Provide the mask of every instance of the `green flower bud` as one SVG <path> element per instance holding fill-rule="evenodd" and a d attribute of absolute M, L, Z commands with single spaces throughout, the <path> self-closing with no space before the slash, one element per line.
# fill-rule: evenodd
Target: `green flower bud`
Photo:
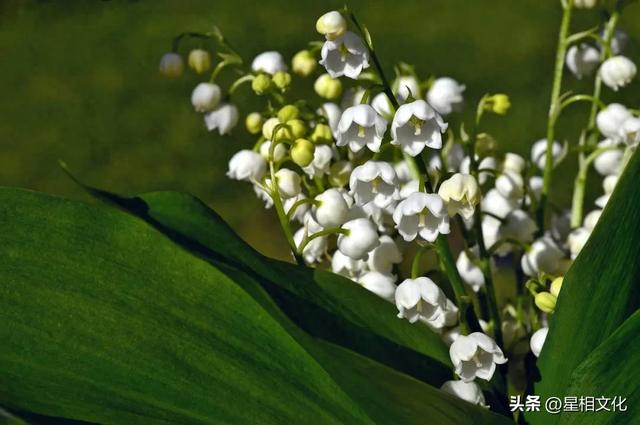
<path fill-rule="evenodd" d="M 300 113 L 299 108 L 294 105 L 289 104 L 284 106 L 279 110 L 277 114 L 277 118 L 282 122 L 286 122 L 290 120 L 297 119 Z"/>
<path fill-rule="evenodd" d="M 263 123 L 264 121 L 260 113 L 254 112 L 247 115 L 245 122 L 246 127 L 249 133 L 254 134 L 258 134 L 262 129 Z"/>
<path fill-rule="evenodd" d="M 189 67 L 193 69 L 196 73 L 200 74 L 205 72 L 209 70 L 211 66 L 211 56 L 209 52 L 205 50 L 201 49 L 195 49 L 190 51 L 188 58 L 188 63 Z"/>
<path fill-rule="evenodd" d="M 252 89 L 257 95 L 261 95 L 268 91 L 271 85 L 271 77 L 266 74 L 259 74 L 253 79 L 252 84 Z"/>
<path fill-rule="evenodd" d="M 314 82 L 314 89 L 317 94 L 321 97 L 327 99 L 336 99 L 341 95 L 342 91 L 342 85 L 339 79 L 334 79 L 328 74 L 323 74 Z"/>
<path fill-rule="evenodd" d="M 511 105 L 508 95 L 504 94 L 496 94 L 488 97 L 485 101 L 485 109 L 486 109 L 500 115 L 505 115 L 509 109 Z"/>
<path fill-rule="evenodd" d="M 296 140 L 293 146 L 290 151 L 293 162 L 302 167 L 309 165 L 313 161 L 314 157 L 315 146 L 310 141 L 301 138 Z"/>
<path fill-rule="evenodd" d="M 535 303 L 538 308 L 542 311 L 550 314 L 554 312 L 556 305 L 557 298 L 549 292 L 541 292 L 535 295 Z"/>
<path fill-rule="evenodd" d="M 557 277 L 557 278 L 553 280 L 550 286 L 550 293 L 556 297 L 556 299 L 559 295 L 563 282 L 563 277 Z"/>
<path fill-rule="evenodd" d="M 317 62 L 315 58 L 311 52 L 307 50 L 302 50 L 295 55 L 292 60 L 292 66 L 293 72 L 301 76 L 306 77 L 313 73 L 317 67 Z"/>
<path fill-rule="evenodd" d="M 286 72 L 282 71 L 277 71 L 273 76 L 272 80 L 275 86 L 283 91 L 289 88 L 292 79 L 290 74 Z"/>
<path fill-rule="evenodd" d="M 344 161 L 338 161 L 330 167 L 328 180 L 333 187 L 344 187 L 349 181 L 350 176 L 353 168 L 352 164 L 348 161 L 342 160 Z"/>
<path fill-rule="evenodd" d="M 299 119 L 294 119 L 286 122 L 286 124 L 289 128 L 294 139 L 296 139 L 304 137 L 307 131 L 307 126 L 305 122 Z"/>
<path fill-rule="evenodd" d="M 330 127 L 326 124 L 319 123 L 315 127 L 310 138 L 315 144 L 322 143 L 330 143 L 333 139 L 333 135 Z"/>

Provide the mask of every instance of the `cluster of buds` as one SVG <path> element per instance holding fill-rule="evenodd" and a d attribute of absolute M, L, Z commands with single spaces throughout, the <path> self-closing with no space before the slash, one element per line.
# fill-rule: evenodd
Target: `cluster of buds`
<path fill-rule="evenodd" d="M 267 208 L 274 208 L 297 263 L 328 268 L 397 306 L 398 317 L 437 332 L 450 347 L 450 357 L 459 380 L 445 382 L 442 389 L 472 403 L 486 405 L 477 379 L 489 381 L 520 343 L 530 341 L 531 352 L 538 357 L 544 343 L 548 320 L 555 310 L 563 275 L 586 243 L 631 152 L 640 143 L 640 119 L 637 112 L 619 104 L 601 105 L 601 100 L 591 97 L 594 109 L 591 128 L 580 137 L 580 167 L 575 190 L 585 189 L 586 171 L 591 163 L 604 178 L 604 194 L 596 202 L 597 208 L 582 218 L 583 197 L 577 192 L 571 209 L 544 220 L 549 170 L 565 161 L 571 148 L 550 138 L 533 141 L 529 155 L 500 151 L 495 136 L 480 131 L 484 114 L 506 115 L 512 103 L 504 93 L 488 94 L 478 101 L 474 123 L 465 127 L 459 112 L 465 107 L 465 86 L 450 77 L 419 76 L 407 63 L 397 63 L 395 78 L 389 82 L 380 67 L 369 31 L 347 10 L 327 12 L 317 20 L 316 29 L 325 38 L 294 54 L 290 63 L 276 50 L 256 55 L 249 70 L 217 31 L 209 35 L 225 49 L 209 81 L 196 85 L 191 98 L 194 109 L 203 114 L 206 127 L 226 135 L 238 124 L 239 112 L 229 98 L 242 83 L 249 83 L 253 93 L 265 100 L 264 109 L 246 114 L 246 129 L 254 138 L 253 147 L 240 150 L 229 160 L 228 178 L 249 182 Z M 600 68 L 595 80 L 616 90 L 627 85 L 635 75 L 635 65 L 620 54 L 625 36 L 609 24 L 597 47 L 575 40 L 566 53 L 566 67 L 580 79 Z M 514 268 L 515 288 L 529 288 L 498 306 L 493 282 L 498 268 L 508 263 Z M 293 78 L 311 79 L 317 99 L 290 99 Z M 168 53 L 161 61 L 161 72 L 173 76 L 182 72 L 182 61 L 176 53 Z M 189 66 L 199 73 L 211 67 L 211 57 L 200 50 L 189 53 Z M 235 67 L 239 77 L 225 92 L 214 80 L 226 65 Z M 446 236 L 454 233 L 462 236 L 458 254 L 453 256 Z M 437 267 L 425 267 L 422 255 L 431 250 L 438 256 Z M 552 110 L 589 98 L 565 96 Z M 597 143 L 598 133 L 605 139 Z"/>

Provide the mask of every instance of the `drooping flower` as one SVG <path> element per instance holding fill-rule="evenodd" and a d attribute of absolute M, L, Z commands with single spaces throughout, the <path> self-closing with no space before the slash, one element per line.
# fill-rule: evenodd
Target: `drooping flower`
<path fill-rule="evenodd" d="M 369 53 L 362 39 L 353 32 L 348 31 L 333 40 L 327 40 L 323 45 L 321 52 L 321 59 L 319 63 L 324 66 L 328 73 L 334 78 L 344 76 L 353 79 L 357 79 L 362 70 L 369 67 Z"/>
<path fill-rule="evenodd" d="M 325 36 L 327 40 L 334 40 L 344 34 L 347 29 L 347 23 L 344 17 L 337 11 L 331 11 L 320 16 L 316 22 L 316 30 L 321 34 Z"/>
<path fill-rule="evenodd" d="M 414 323 L 421 318 L 436 329 L 440 329 L 445 326 L 446 319 L 445 312 L 447 301 L 446 297 L 440 288 L 430 279 L 426 277 L 421 277 L 414 279 L 405 279 L 397 288 L 395 294 L 395 302 L 399 311 L 398 318 L 406 318 L 410 323 Z"/>
<path fill-rule="evenodd" d="M 345 255 L 353 259 L 358 260 L 366 259 L 371 251 L 380 244 L 376 228 L 372 221 L 366 218 L 356 218 L 343 224 L 342 229 L 346 230 L 347 234 L 340 234 L 337 241 L 338 249 Z"/>
<path fill-rule="evenodd" d="M 546 338 L 548 334 L 549 328 L 541 328 L 533 334 L 530 340 L 530 347 L 533 354 L 538 358 L 544 345 Z"/>
<path fill-rule="evenodd" d="M 177 77 L 181 75 L 184 69 L 184 62 L 181 56 L 177 53 L 173 52 L 170 52 L 163 55 L 160 62 L 159 69 L 160 73 L 166 76 L 171 77 Z"/>
<path fill-rule="evenodd" d="M 518 208 L 519 204 L 518 199 L 507 198 L 502 195 L 498 189 L 494 188 L 489 190 L 485 195 L 481 203 L 482 211 L 489 213 L 501 219 L 505 218 L 513 211 Z"/>
<path fill-rule="evenodd" d="M 369 291 L 390 302 L 394 302 L 396 287 L 395 282 L 395 278 L 393 275 L 381 273 L 377 271 L 368 271 L 359 277 L 357 281 L 360 284 Z"/>
<path fill-rule="evenodd" d="M 337 227 L 343 224 L 348 218 L 349 207 L 343 196 L 338 189 L 332 188 L 316 196 L 315 199 L 318 203 L 314 205 L 313 210 L 316 221 L 322 226 L 326 228 L 331 227 Z"/>
<path fill-rule="evenodd" d="M 474 292 L 478 292 L 485 284 L 484 276 L 480 268 L 475 264 L 471 260 L 464 249 L 460 253 L 456 262 L 456 267 L 461 277 L 465 283 L 471 287 Z"/>
<path fill-rule="evenodd" d="M 365 104 L 355 105 L 344 110 L 337 127 L 337 146 L 349 146 L 349 149 L 354 152 L 360 152 L 366 145 L 372 152 L 378 152 L 387 126 L 386 121 L 369 105 Z"/>
<path fill-rule="evenodd" d="M 330 146 L 324 145 L 316 145 L 312 162 L 308 166 L 303 167 L 303 171 L 312 178 L 321 176 L 328 173 L 330 168 L 331 162 L 333 156 L 333 152 Z"/>
<path fill-rule="evenodd" d="M 391 274 L 393 269 L 393 265 L 402 262 L 403 257 L 395 241 L 389 235 L 383 235 L 379 237 L 380 244 L 371 251 L 367 260 L 367 265 L 370 270 L 379 272 L 385 274 Z"/>
<path fill-rule="evenodd" d="M 531 150 L 531 161 L 536 164 L 539 169 L 544 169 L 546 164 L 547 140 L 545 139 L 540 139 L 533 144 Z M 554 141 L 552 144 L 552 149 L 553 165 L 554 167 L 563 155 L 563 147 L 558 142 Z"/>
<path fill-rule="evenodd" d="M 333 272 L 355 280 L 360 276 L 367 271 L 366 262 L 363 260 L 356 260 L 347 256 L 338 250 L 336 250 L 333 254 L 331 261 L 331 267 Z"/>
<path fill-rule="evenodd" d="M 250 150 L 241 150 L 234 155 L 229 162 L 229 169 L 226 175 L 230 178 L 238 180 L 249 181 L 260 181 L 265 174 L 267 165 L 263 157 L 259 154 Z"/>
<path fill-rule="evenodd" d="M 411 75 L 401 75 L 395 79 L 392 85 L 392 89 L 399 103 L 403 103 L 410 96 L 417 98 L 421 97 L 420 91 L 420 87 L 419 82 L 415 76 Z"/>
<path fill-rule="evenodd" d="M 560 265 L 560 261 L 564 255 L 551 238 L 546 235 L 534 241 L 529 250 L 521 257 L 521 266 L 525 274 L 529 276 L 537 276 L 540 271 L 551 274 L 557 271 Z"/>
<path fill-rule="evenodd" d="M 566 66 L 579 80 L 584 76 L 588 76 L 593 73 L 600 61 L 600 52 L 594 47 L 585 43 L 571 46 L 567 51 L 566 58 Z"/>
<path fill-rule="evenodd" d="M 189 67 L 193 69 L 196 73 L 200 74 L 205 72 L 210 69 L 211 65 L 211 56 L 209 52 L 203 49 L 194 49 L 189 52 L 188 58 L 188 63 Z"/>
<path fill-rule="evenodd" d="M 448 126 L 441 117 L 428 103 L 423 100 L 417 100 L 400 106 L 396 112 L 391 127 L 391 133 L 392 139 L 391 144 L 400 146 L 404 152 L 412 156 L 418 155 L 425 147 L 429 147 L 433 149 L 440 149 L 442 146 L 442 133 L 446 131 Z"/>
<path fill-rule="evenodd" d="M 442 115 L 447 115 L 455 111 L 459 111 L 462 107 L 464 102 L 463 93 L 466 87 L 460 84 L 454 79 L 447 77 L 442 77 L 435 80 L 429 89 L 427 93 L 426 99 L 431 106 Z"/>
<path fill-rule="evenodd" d="M 620 141 L 620 130 L 622 127 L 623 122 L 632 116 L 631 112 L 623 105 L 618 103 L 611 103 L 605 108 L 599 111 L 596 117 L 596 123 L 599 131 L 606 137 L 615 141 Z"/>
<path fill-rule="evenodd" d="M 623 141 L 630 147 L 634 147 L 640 143 L 640 118 L 634 117 L 630 117 L 625 120 L 622 124 L 620 131 L 620 135 Z"/>
<path fill-rule="evenodd" d="M 442 390 L 461 399 L 473 404 L 482 406 L 486 406 L 485 398 L 479 385 L 474 382 L 467 382 L 460 380 L 448 381 L 441 386 L 441 390 Z"/>
<path fill-rule="evenodd" d="M 446 204 L 440 196 L 436 194 L 429 194 L 421 192 L 415 192 L 399 203 L 393 213 L 393 219 L 400 234 L 406 241 L 412 241 L 419 235 L 424 239 L 430 242 L 434 242 L 439 234 L 448 234 L 450 231 L 450 227 Z"/>
<path fill-rule="evenodd" d="M 295 197 L 301 193 L 301 180 L 299 175 L 294 171 L 286 168 L 282 168 L 275 173 L 276 181 L 280 195 L 284 198 L 290 198 Z"/>
<path fill-rule="evenodd" d="M 237 125 L 239 117 L 238 109 L 234 104 L 228 103 L 221 103 L 218 107 L 207 113 L 204 117 L 205 124 L 208 130 L 211 131 L 217 129 L 220 135 L 229 134 L 233 128 Z"/>
<path fill-rule="evenodd" d="M 475 332 L 468 335 L 461 335 L 450 345 L 450 357 L 454 366 L 456 374 L 465 382 L 470 382 L 477 378 L 490 381 L 496 369 L 496 364 L 503 364 L 508 361 L 504 356 L 502 351 L 493 339 L 481 332 Z"/>
<path fill-rule="evenodd" d="M 507 199 L 516 200 L 522 199 L 524 192 L 524 181 L 521 174 L 510 170 L 505 170 L 496 178 L 495 187 L 498 193 Z"/>
<path fill-rule="evenodd" d="M 593 162 L 594 168 L 600 175 L 605 176 L 613 174 L 618 174 L 621 170 L 622 160 L 624 155 L 622 149 L 613 149 L 611 150 L 604 151 L 597 156 Z M 613 139 L 606 139 L 598 143 L 598 148 L 613 148 L 618 145 Z"/>
<path fill-rule="evenodd" d="M 321 261 L 327 248 L 327 236 L 320 236 L 322 237 L 317 237 L 309 241 L 305 246 L 302 253 L 303 258 L 307 264 L 313 264 Z M 305 223 L 293 236 L 294 242 L 299 249 L 306 235 L 309 236 L 322 230 L 322 227 L 309 216 L 306 216 Z"/>
<path fill-rule="evenodd" d="M 206 83 L 199 83 L 192 92 L 191 101 L 196 112 L 207 112 L 212 110 L 219 104 L 221 96 L 220 88 L 216 84 Z"/>
<path fill-rule="evenodd" d="M 480 189 L 476 180 L 473 176 L 466 174 L 456 173 L 448 179 L 442 182 L 438 191 L 438 195 L 446 202 L 449 215 L 459 214 L 466 220 L 470 219 L 473 215 L 476 205 L 481 201 L 481 194 Z"/>
<path fill-rule="evenodd" d="M 255 57 L 252 63 L 251 67 L 254 72 L 263 72 L 272 75 L 276 74 L 278 72 L 282 72 L 287 71 L 287 66 L 282 56 L 279 52 L 275 51 L 268 51 L 260 54 Z"/>
<path fill-rule="evenodd" d="M 357 205 L 365 205 L 371 202 L 376 206 L 380 208 L 385 208 L 398 199 L 399 195 L 398 180 L 394 168 L 389 163 L 381 161 L 369 161 L 355 168 L 351 173 L 349 182 L 350 188 L 350 193 L 354 198 Z"/>
<path fill-rule="evenodd" d="M 628 85 L 635 76 L 637 71 L 636 65 L 629 59 L 623 56 L 613 56 L 605 61 L 601 66 L 600 71 L 600 76 L 605 85 L 615 91 L 622 87 Z"/>

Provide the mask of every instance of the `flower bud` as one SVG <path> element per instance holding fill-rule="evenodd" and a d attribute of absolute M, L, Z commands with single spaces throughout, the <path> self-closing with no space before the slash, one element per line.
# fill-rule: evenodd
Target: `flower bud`
<path fill-rule="evenodd" d="M 298 119 L 294 119 L 292 120 L 288 120 L 286 123 L 290 132 L 292 139 L 296 139 L 304 137 L 307 131 L 307 127 L 306 123 L 302 120 Z"/>
<path fill-rule="evenodd" d="M 630 83 L 635 76 L 637 71 L 636 65 L 629 59 L 623 56 L 615 56 L 606 60 L 600 67 L 600 75 L 604 83 L 613 90 L 616 91 L 621 87 L 623 87 Z"/>
<path fill-rule="evenodd" d="M 541 292 L 535 295 L 535 303 L 538 308 L 542 311 L 550 314 L 554 312 L 556 305 L 557 298 L 549 292 Z"/>
<path fill-rule="evenodd" d="M 330 11 L 321 16 L 316 23 L 316 28 L 317 32 L 325 36 L 327 40 L 334 40 L 346 32 L 347 28 L 347 23 L 343 16 L 337 11 Z"/>
<path fill-rule="evenodd" d="M 599 0 L 574 0 L 574 7 L 578 9 L 592 9 L 597 5 L 598 1 Z"/>
<path fill-rule="evenodd" d="M 301 191 L 301 180 L 299 175 L 295 172 L 289 169 L 283 168 L 275 173 L 276 180 L 280 194 L 285 198 L 291 198 L 297 196 Z"/>
<path fill-rule="evenodd" d="M 192 92 L 191 101 L 194 108 L 197 112 L 207 112 L 212 110 L 219 104 L 221 97 L 221 90 L 216 84 L 208 83 L 199 83 Z"/>
<path fill-rule="evenodd" d="M 435 80 L 427 92 L 426 99 L 432 107 L 441 114 L 447 115 L 455 111 L 461 110 L 464 102 L 463 93 L 465 89 L 465 86 L 460 84 L 454 79 L 447 77 L 443 77 Z M 413 96 L 419 96 L 418 91 L 412 88 Z"/>
<path fill-rule="evenodd" d="M 319 224 L 325 227 L 336 227 L 341 225 L 348 219 L 349 207 L 343 196 L 343 195 L 339 189 L 332 188 L 316 196 L 317 205 L 313 209 L 316 220 Z"/>
<path fill-rule="evenodd" d="M 178 54 L 174 52 L 170 52 L 162 56 L 159 67 L 159 70 L 162 75 L 169 77 L 177 77 L 181 75 L 184 69 L 184 65 L 182 57 Z"/>
<path fill-rule="evenodd" d="M 298 108 L 294 105 L 289 104 L 282 107 L 277 113 L 277 117 L 281 122 L 285 122 L 296 119 L 299 117 L 300 112 Z"/>
<path fill-rule="evenodd" d="M 276 127 L 281 123 L 279 119 L 275 117 L 274 117 L 267 119 L 262 126 L 262 134 L 265 139 L 270 140 L 272 139 L 273 133 Z M 279 132 L 284 132 L 284 130 L 280 130 Z"/>
<path fill-rule="evenodd" d="M 526 163 L 523 157 L 517 154 L 513 153 L 505 153 L 504 160 L 502 166 L 504 171 L 510 171 L 521 174 L 524 170 Z"/>
<path fill-rule="evenodd" d="M 284 71 L 278 71 L 273 75 L 273 79 L 272 80 L 275 86 L 279 89 L 283 91 L 289 88 L 292 79 L 290 74 Z"/>
<path fill-rule="evenodd" d="M 285 144 L 279 143 L 274 146 L 273 152 L 273 160 L 276 162 L 280 162 L 285 156 L 287 152 L 287 148 Z M 271 146 L 272 142 L 268 140 L 261 144 L 259 150 L 264 159 L 268 161 L 270 160 L 271 152 Z"/>
<path fill-rule="evenodd" d="M 440 186 L 438 193 L 447 204 L 449 215 L 452 216 L 458 213 L 465 219 L 470 219 L 474 212 L 475 206 L 480 202 L 481 194 L 477 181 L 473 176 L 457 173 L 443 182 Z"/>
<path fill-rule="evenodd" d="M 245 122 L 246 127 L 248 132 L 252 134 L 256 134 L 260 133 L 263 125 L 264 121 L 261 114 L 257 112 L 254 112 L 247 115 Z"/>
<path fill-rule="evenodd" d="M 310 137 L 311 141 L 317 144 L 328 143 L 332 141 L 333 137 L 331 129 L 328 125 L 320 123 L 315 126 L 315 127 Z"/>
<path fill-rule="evenodd" d="M 205 72 L 209 70 L 211 66 L 211 56 L 208 51 L 201 49 L 194 49 L 190 51 L 188 58 L 188 63 L 189 67 L 193 69 L 196 73 L 200 74 Z"/>
<path fill-rule="evenodd" d="M 257 95 L 261 95 L 268 91 L 271 85 L 271 77 L 266 74 L 259 74 L 252 80 L 252 89 Z"/>
<path fill-rule="evenodd" d="M 558 277 L 553 280 L 550 286 L 550 293 L 557 298 L 559 295 L 563 282 L 563 277 L 561 276 L 562 277 Z"/>
<path fill-rule="evenodd" d="M 541 328 L 533 334 L 530 340 L 530 347 L 533 354 L 538 358 L 545 342 L 548 332 L 549 328 Z"/>
<path fill-rule="evenodd" d="M 317 61 L 311 52 L 307 50 L 303 50 L 294 55 L 292 62 L 292 66 L 293 72 L 299 75 L 304 77 L 308 76 L 316 70 L 317 66 Z"/>
<path fill-rule="evenodd" d="M 349 181 L 351 173 L 353 169 L 353 165 L 348 161 L 338 161 L 331 165 L 328 178 L 330 183 L 333 187 L 344 187 Z"/>
<path fill-rule="evenodd" d="M 356 260 L 367 259 L 368 253 L 380 244 L 376 226 L 367 218 L 357 218 L 346 223 L 341 227 L 348 232 L 345 234 L 340 234 L 337 241 L 338 249 L 345 255 Z"/>
<path fill-rule="evenodd" d="M 304 167 L 308 165 L 313 161 L 314 155 L 315 146 L 310 141 L 301 138 L 296 140 L 291 150 L 291 157 L 294 163 L 295 163 L 301 167 Z"/>
<path fill-rule="evenodd" d="M 585 43 L 577 45 L 574 45 L 569 48 L 566 55 L 566 66 L 579 80 L 584 76 L 590 75 L 596 68 L 600 62 L 600 53 L 597 48 Z"/>
<path fill-rule="evenodd" d="M 509 109 L 511 105 L 508 95 L 504 94 L 496 94 L 488 97 L 485 101 L 485 109 L 497 114 L 501 115 L 505 115 Z"/>
<path fill-rule="evenodd" d="M 327 99 L 336 99 L 341 95 L 342 91 L 342 85 L 339 79 L 334 79 L 328 74 L 323 74 L 317 78 L 314 84 L 314 89 L 317 94 L 321 97 Z"/>
<path fill-rule="evenodd" d="M 287 67 L 282 56 L 279 52 L 275 51 L 268 51 L 260 54 L 255 57 L 252 63 L 251 69 L 252 67 L 253 72 L 258 73 L 262 72 L 268 74 L 273 75 L 279 71 L 286 71 Z"/>

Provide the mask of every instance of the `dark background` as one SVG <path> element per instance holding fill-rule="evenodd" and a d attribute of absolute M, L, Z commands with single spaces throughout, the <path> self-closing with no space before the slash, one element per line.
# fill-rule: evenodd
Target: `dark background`
<path fill-rule="evenodd" d="M 159 59 L 170 47 L 171 37 L 185 30 L 207 31 L 215 22 L 248 62 L 260 51 L 276 49 L 289 58 L 311 40 L 320 39 L 314 29 L 315 19 L 322 13 L 342 6 L 342 2 L 287 1 L 165 1 L 32 1 L 0 0 L 0 185 L 21 186 L 73 198 L 88 199 L 58 168 L 57 160 L 62 158 L 77 175 L 94 185 L 124 193 L 171 189 L 193 192 L 221 213 L 239 233 L 264 253 L 282 257 L 286 248 L 272 211 L 265 211 L 248 185 L 225 178 L 228 160 L 236 150 L 254 145 L 242 127 L 226 138 L 205 131 L 201 115 L 193 112 L 189 99 L 192 88 L 205 77 L 188 72 L 179 79 L 162 78 L 157 71 Z M 449 75 L 467 85 L 465 118 L 475 107 L 475 102 L 486 92 L 508 92 L 514 105 L 507 117 L 489 117 L 486 126 L 504 148 L 528 155 L 530 143 L 544 136 L 560 9 L 559 0 L 405 0 L 392 2 L 350 1 L 349 5 L 370 29 L 380 58 L 390 74 L 394 63 L 403 60 L 414 64 L 421 77 Z M 557 138 L 573 142 L 586 119 L 586 106 L 577 106 L 562 118 Z M 637 62 L 640 8 L 637 4 L 626 9 L 621 24 L 633 37 L 627 55 Z M 574 31 L 585 29 L 601 21 L 598 11 L 576 11 L 572 27 Z M 638 104 L 640 84 L 636 81 L 620 95 L 604 89 L 605 99 Z M 566 170 L 559 173 L 554 189 L 558 204 L 569 199 L 571 181 Z M 592 79 L 579 81 L 567 74 L 566 89 L 591 93 Z M 245 114 L 251 111 L 249 104 L 239 103 Z M 250 100 L 247 88 L 239 91 Z M 600 182 L 593 181 L 596 192 Z"/>

